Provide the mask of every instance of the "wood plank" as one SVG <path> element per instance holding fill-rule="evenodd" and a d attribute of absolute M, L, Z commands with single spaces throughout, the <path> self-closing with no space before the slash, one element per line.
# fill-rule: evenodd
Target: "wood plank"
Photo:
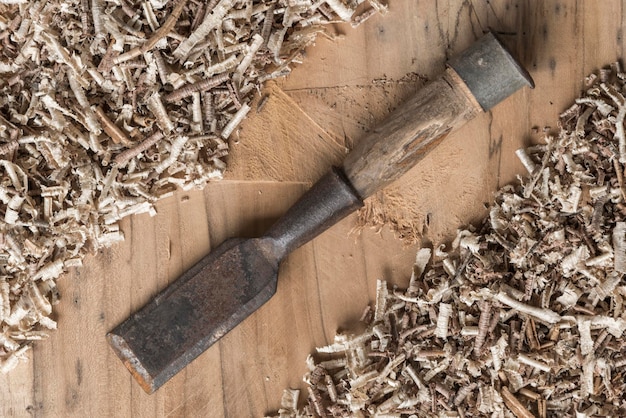
<path fill-rule="evenodd" d="M 273 299 L 151 397 L 144 394 L 103 340 L 106 332 L 140 306 L 214 246 L 230 235 L 258 235 L 331 165 L 341 160 L 345 145 L 350 146 L 421 85 L 440 71 L 447 57 L 469 45 L 487 27 L 495 28 L 531 71 L 538 88 L 523 92 L 465 126 L 379 197 L 385 207 L 398 210 L 397 220 L 413 219 L 432 244 L 448 242 L 460 225 L 480 221 L 495 189 L 513 180 L 524 169 L 514 156 L 514 150 L 537 139 L 530 128 L 556 127 L 558 114 L 579 94 L 585 74 L 624 56 L 624 1 L 605 0 L 600 8 L 593 0 L 544 2 L 536 0 L 462 1 L 391 1 L 388 17 L 376 16 L 357 29 L 338 27 L 344 38 L 335 42 L 321 40 L 307 52 L 305 63 L 271 89 L 271 98 L 262 112 L 253 111 L 232 150 L 228 181 L 210 185 L 205 191 L 181 192 L 159 204 L 157 217 L 139 216 L 123 221 L 127 241 L 87 258 L 84 267 L 74 270 L 59 282 L 63 299 L 55 309 L 60 328 L 46 341 L 35 344 L 30 360 L 8 375 L 0 377 L 0 416 L 19 417 L 87 416 L 162 417 L 188 416 L 235 417 L 260 416 L 278 408 L 283 387 L 302 387 L 305 359 L 315 346 L 330 343 L 337 329 L 352 330 L 365 306 L 373 300 L 376 280 L 381 277 L 405 287 L 416 247 L 404 245 L 387 227 L 354 233 L 358 219 L 353 215 L 292 254 L 281 267 L 278 292 Z"/>
<path fill-rule="evenodd" d="M 0 375 L 0 386 L 3 390 L 0 390 L 0 416 L 7 417 L 19 417 L 30 416 L 37 408 L 33 398 L 34 366 L 32 350 L 26 355 L 27 360 L 18 365 L 16 369 L 5 375 Z"/>

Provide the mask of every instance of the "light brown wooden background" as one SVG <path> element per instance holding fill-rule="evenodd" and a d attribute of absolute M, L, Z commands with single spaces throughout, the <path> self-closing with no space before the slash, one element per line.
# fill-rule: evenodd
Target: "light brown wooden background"
<path fill-rule="evenodd" d="M 55 312 L 60 328 L 46 341 L 36 344 L 28 362 L 0 380 L 0 417 L 259 417 L 278 408 L 283 388 L 300 386 L 307 355 L 317 346 L 330 343 L 337 329 L 349 329 L 374 296 L 376 278 L 383 278 L 404 287 L 407 283 L 416 247 L 405 245 L 386 228 L 350 234 L 357 220 L 354 215 L 291 255 L 282 266 L 277 296 L 152 396 L 145 395 L 106 344 L 104 334 L 143 304 L 216 245 L 229 236 L 261 234 L 330 164 L 340 162 L 346 149 L 423 82 L 441 71 L 446 58 L 468 46 L 488 27 L 500 33 L 535 78 L 537 89 L 517 93 L 515 97 L 465 126 L 387 192 L 395 196 L 414 196 L 400 208 L 420 221 L 429 220 L 425 239 L 436 244 L 450 239 L 457 227 L 482 219 L 493 192 L 523 171 L 513 151 L 533 140 L 531 127 L 556 126 L 557 117 L 579 93 L 584 75 L 625 55 L 624 32 L 624 1 L 390 0 L 390 13 L 385 17 L 376 16 L 358 29 L 337 28 L 345 37 L 335 42 L 321 40 L 307 52 L 306 62 L 288 78 L 270 86 L 270 100 L 262 112 L 253 113 L 232 148 L 231 167 L 226 180 L 209 186 L 203 191 L 183 192 L 159 203 L 157 217 L 137 216 L 123 221 L 126 242 L 86 259 L 85 266 L 70 273 L 59 282 L 63 297 Z"/>

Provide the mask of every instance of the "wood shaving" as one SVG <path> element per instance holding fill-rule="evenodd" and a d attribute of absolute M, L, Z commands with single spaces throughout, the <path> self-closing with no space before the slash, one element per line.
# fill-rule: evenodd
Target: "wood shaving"
<path fill-rule="evenodd" d="M 298 411 L 280 416 L 331 417 L 565 417 L 626 416 L 626 368 L 626 304 L 626 210 L 624 176 L 624 128 L 626 75 L 616 63 L 592 77 L 582 98 L 561 115 L 558 134 L 517 153 L 528 173 L 518 185 L 501 188 L 482 227 L 462 229 L 450 247 L 420 250 L 408 290 L 388 289 L 383 281 L 377 285 L 376 316 L 361 335 L 339 334 L 333 345 L 317 350 L 333 360 L 309 361 L 310 371 L 304 378 L 311 389 L 307 403 Z M 330 379 L 335 389 L 331 397 L 327 388 Z"/>
<path fill-rule="evenodd" d="M 0 332 L 0 371 L 7 372 L 23 357 L 30 341 L 40 339 L 57 325 L 50 317 L 57 295 L 55 280 L 69 268 L 79 266 L 86 254 L 124 239 L 118 221 L 129 215 L 143 213 L 155 214 L 154 203 L 179 188 L 187 190 L 222 177 L 230 137 L 234 135 L 264 81 L 288 74 L 292 65 L 301 61 L 301 52 L 321 34 L 333 38 L 325 27 L 339 20 L 357 24 L 364 20 L 363 9 L 385 11 L 378 2 L 289 0 L 228 0 L 201 2 L 182 0 L 127 0 L 0 1 Z"/>

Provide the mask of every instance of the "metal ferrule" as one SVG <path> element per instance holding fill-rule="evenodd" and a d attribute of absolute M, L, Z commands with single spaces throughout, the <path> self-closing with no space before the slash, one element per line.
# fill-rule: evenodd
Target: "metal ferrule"
<path fill-rule="evenodd" d="M 524 86 L 534 87 L 534 82 L 529 74 L 513 57 L 507 49 L 493 33 L 488 33 L 467 49 L 449 61 L 448 66 L 455 70 L 460 77 L 465 83 L 485 112 L 490 109 Z"/>
<path fill-rule="evenodd" d="M 334 167 L 330 171 L 309 189 L 270 229 L 264 236 L 273 240 L 275 246 L 274 251 L 279 259 L 314 238 L 339 221 L 363 205 L 362 200 L 340 168 Z"/>

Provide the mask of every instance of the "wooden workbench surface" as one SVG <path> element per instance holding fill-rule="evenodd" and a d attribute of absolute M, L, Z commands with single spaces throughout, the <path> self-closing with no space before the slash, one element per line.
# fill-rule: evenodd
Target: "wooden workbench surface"
<path fill-rule="evenodd" d="M 622 29 L 626 16 L 624 1 L 472 1 L 390 0 L 390 11 L 386 17 L 376 16 L 358 28 L 338 27 L 339 40 L 320 39 L 308 52 L 304 63 L 286 79 L 268 86 L 269 100 L 261 112 L 252 113 L 233 143 L 229 170 L 224 181 L 211 184 L 204 191 L 182 192 L 157 204 L 158 216 L 135 216 L 122 222 L 126 241 L 85 260 L 84 266 L 71 272 L 58 282 L 63 297 L 55 312 L 59 328 L 48 340 L 35 344 L 28 361 L 0 380 L 0 416 L 93 417 L 259 417 L 278 409 L 283 388 L 300 386 L 307 356 L 317 346 L 330 343 L 337 329 L 350 329 L 374 297 L 376 279 L 383 278 L 402 287 L 407 284 L 417 246 L 404 243 L 387 226 L 355 232 L 356 214 L 290 255 L 281 268 L 278 292 L 274 298 L 150 397 L 144 393 L 108 347 L 104 335 L 227 237 L 259 235 L 331 165 L 341 161 L 346 150 L 427 79 L 442 71 L 445 60 L 471 44 L 487 27 L 497 31 L 529 70 L 537 85 L 535 91 L 525 90 L 463 127 L 377 200 L 372 210 L 383 210 L 387 198 L 394 212 L 385 216 L 414 222 L 407 229 L 425 233 L 423 243 L 447 243 L 458 227 L 480 221 L 495 189 L 514 180 L 523 169 L 513 152 L 534 140 L 532 128 L 556 127 L 557 116 L 578 96 L 584 75 L 624 56 L 626 44 Z"/>

